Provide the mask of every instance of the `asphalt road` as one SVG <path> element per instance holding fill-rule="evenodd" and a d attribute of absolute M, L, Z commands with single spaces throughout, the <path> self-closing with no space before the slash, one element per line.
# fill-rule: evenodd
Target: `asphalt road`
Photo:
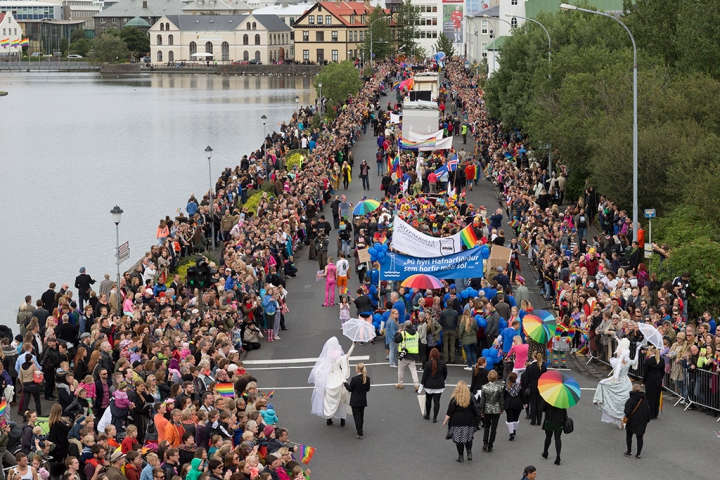
<path fill-rule="evenodd" d="M 574 374 L 584 390 L 580 403 L 569 412 L 575 423 L 575 432 L 563 438 L 562 466 L 540 457 L 544 436 L 539 427 L 532 427 L 522 419 L 515 442 L 510 443 L 503 417 L 500 422 L 494 452 L 482 453 L 482 431 L 475 434 L 474 462 L 455 463 L 456 451 L 452 442 L 444 439 L 445 428 L 422 419 L 409 373 L 405 372 L 405 390 L 394 389 L 398 371 L 387 366 L 383 344 L 357 346 L 352 355 L 367 365 L 372 384 L 365 416 L 364 440 L 356 439 L 352 417 L 348 416 L 347 427 L 327 426 L 324 420 L 310 414 L 312 386 L 307 381 L 310 371 L 326 340 L 336 335 L 346 350 L 351 343 L 342 336 L 337 308 L 323 308 L 324 287 L 322 282 L 315 283 L 316 261 L 307 261 L 307 250 L 302 250 L 296 262 L 301 272 L 288 283 L 290 313 L 286 317 L 290 330 L 281 333 L 282 339 L 251 353 L 246 360 L 246 368 L 258 377 L 261 389 L 275 389 L 273 402 L 282 426 L 289 428 L 291 440 L 318 448 L 310 465 L 314 478 L 329 479 L 393 478 L 412 479 L 451 478 L 456 475 L 480 474 L 485 478 L 520 479 L 525 466 L 533 463 L 538 469 L 538 479 L 603 479 L 618 475 L 622 478 L 716 478 L 718 463 L 711 453 L 720 441 L 714 433 L 720 426 L 711 418 L 696 412 L 684 412 L 667 401 L 661 419 L 651 423 L 645 436 L 645 445 L 641 460 L 624 457 L 625 434 L 616 427 L 600 422 L 600 412 L 591 404 L 597 380 Z M 374 171 L 375 141 L 371 134 L 362 138 L 353 151 L 357 163 L 366 158 L 373 172 L 370 179 L 373 196 L 380 197 L 379 180 Z M 491 212 L 498 204 L 492 186 L 485 181 L 467 196 L 472 203 L 485 205 Z M 456 381 L 463 379 L 469 382 L 471 374 L 457 365 L 449 367 L 448 387 L 442 397 L 441 418 L 444 414 Z M 359 179 L 354 180 L 345 194 L 355 204 L 365 193 Z M 532 276 L 524 272 L 533 293 L 534 305 L 545 306 L 532 284 Z M 354 276 L 350 281 L 350 292 L 359 285 Z"/>

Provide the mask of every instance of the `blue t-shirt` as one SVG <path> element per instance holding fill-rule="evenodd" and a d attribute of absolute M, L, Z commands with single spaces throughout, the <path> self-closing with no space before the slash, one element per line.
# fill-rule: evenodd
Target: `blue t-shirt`
<path fill-rule="evenodd" d="M 501 336 L 503 341 L 503 352 L 506 353 L 512 348 L 513 344 L 513 340 L 515 336 L 519 335 L 519 332 L 511 327 L 507 327 L 501 332 Z"/>
<path fill-rule="evenodd" d="M 398 320 L 399 322 L 403 322 L 407 319 L 406 312 L 406 307 L 404 302 L 405 301 L 401 299 L 394 303 L 392 308 L 398 310 L 399 314 Z"/>

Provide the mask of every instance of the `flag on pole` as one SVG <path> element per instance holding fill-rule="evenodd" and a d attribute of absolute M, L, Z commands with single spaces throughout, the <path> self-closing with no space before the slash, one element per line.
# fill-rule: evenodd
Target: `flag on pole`
<path fill-rule="evenodd" d="M 662 389 L 660 393 L 659 406 L 659 411 L 662 412 L 663 410 L 663 404 L 664 402 Z M 5 403 L 4 401 L 0 406 L 4 405 Z"/>
<path fill-rule="evenodd" d="M 262 397 L 268 398 L 269 399 L 273 398 L 275 390 L 274 389 L 269 392 L 270 393 L 265 394 L 264 392 L 261 393 Z"/>
<path fill-rule="evenodd" d="M 299 445 L 298 451 L 301 459 L 301 462 L 307 465 L 311 460 L 316 450 L 316 448 L 304 445 Z"/>
<path fill-rule="evenodd" d="M 10 45 L 10 40 L 11 39 L 8 38 L 0 40 L 0 46 L 6 46 Z"/>
<path fill-rule="evenodd" d="M 29 46 L 29 38 L 23 38 L 20 43 L 21 46 L 25 47 Z"/>
<path fill-rule="evenodd" d="M 218 383 L 215 388 L 217 393 L 218 393 L 223 397 L 234 398 L 234 387 L 233 383 Z"/>
<path fill-rule="evenodd" d="M 460 233 L 460 237 L 464 245 L 469 249 L 474 248 L 480 242 L 476 235 L 472 226 L 473 225 L 467 225 Z"/>
<path fill-rule="evenodd" d="M 447 165 L 450 171 L 454 171 L 457 169 L 458 165 L 458 158 L 456 154 L 454 157 L 447 162 Z"/>
<path fill-rule="evenodd" d="M 1 403 L 0 401 L 0 417 L 4 415 L 6 411 L 7 407 L 7 403 L 6 401 L 2 401 Z"/>
<path fill-rule="evenodd" d="M 11 41 L 11 46 L 13 46 L 15 47 L 20 45 L 20 38 L 16 38 Z"/>

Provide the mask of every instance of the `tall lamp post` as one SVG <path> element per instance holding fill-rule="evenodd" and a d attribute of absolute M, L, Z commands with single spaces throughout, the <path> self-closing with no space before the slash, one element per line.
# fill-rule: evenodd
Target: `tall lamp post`
<path fill-rule="evenodd" d="M 526 20 L 534 23 L 538 25 L 543 29 L 546 34 L 548 42 L 548 79 L 551 79 L 551 39 L 549 33 L 544 25 L 538 21 L 534 19 L 512 14 L 506 13 L 505 16 L 508 17 L 514 17 Z"/>
<path fill-rule="evenodd" d="M 380 17 L 371 22 L 370 25 L 369 29 L 370 33 L 370 57 L 371 65 L 374 65 L 373 44 L 373 32 L 372 27 L 374 23 L 380 20 L 385 20 L 389 17 L 391 17 L 391 15 L 385 15 L 387 16 Z"/>
<path fill-rule="evenodd" d="M 211 167 L 211 161 L 213 149 L 208 145 L 205 150 L 206 155 L 208 160 L 209 176 L 210 190 L 210 217 L 212 240 L 212 248 L 214 252 L 216 245 L 215 234 L 213 213 L 214 191 L 212 182 Z"/>
<path fill-rule="evenodd" d="M 607 13 L 577 7 L 577 6 L 566 4 L 561 4 L 560 9 L 565 11 L 574 10 L 604 16 L 612 19 L 621 25 L 628 34 L 631 40 L 633 48 L 633 130 L 632 134 L 633 138 L 633 199 L 632 203 L 633 213 L 633 241 L 637 241 L 638 237 L 637 231 L 638 221 L 638 131 L 637 108 L 637 52 L 635 40 L 629 28 L 619 19 Z"/>
<path fill-rule="evenodd" d="M 296 109 L 296 113 L 299 118 L 299 97 L 297 94 L 295 97 Z"/>
<path fill-rule="evenodd" d="M 116 255 L 117 277 L 117 283 L 116 288 L 119 296 L 120 294 L 120 266 L 119 235 L 119 226 L 123 212 L 123 211 L 117 204 L 111 211 L 112 219 L 116 226 Z"/>
<path fill-rule="evenodd" d="M 318 83 L 319 91 L 319 97 L 320 95 L 319 104 L 320 112 L 322 113 L 323 102 L 322 101 L 322 82 L 320 82 Z"/>
<path fill-rule="evenodd" d="M 263 114 L 261 117 L 261 119 L 263 123 L 263 130 L 264 134 L 263 141 L 263 146 L 264 144 L 265 140 L 267 137 L 266 132 L 266 128 L 267 116 Z"/>

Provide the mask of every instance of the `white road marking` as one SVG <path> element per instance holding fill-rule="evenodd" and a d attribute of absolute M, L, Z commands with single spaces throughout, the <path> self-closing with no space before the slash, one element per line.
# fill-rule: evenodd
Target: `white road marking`
<path fill-rule="evenodd" d="M 300 390 L 313 389 L 315 386 L 299 386 L 295 387 L 262 387 L 266 390 L 268 389 L 277 390 Z M 377 387 L 394 387 L 397 383 L 386 383 L 384 384 L 374 384 L 370 385 L 374 388 Z M 405 387 L 410 389 L 414 388 L 412 383 L 406 383 Z M 582 388 L 579 390 L 591 391 L 595 391 L 595 388 Z M 448 387 L 455 387 L 457 384 L 446 383 L 445 386 Z"/>
<path fill-rule="evenodd" d="M 315 357 L 313 358 L 305 358 L 283 359 L 252 360 L 244 360 L 243 363 L 244 365 L 277 364 L 288 364 L 316 362 L 319 358 Z M 369 355 L 365 355 L 361 356 L 351 356 L 349 361 L 356 361 L 369 360 Z"/>

